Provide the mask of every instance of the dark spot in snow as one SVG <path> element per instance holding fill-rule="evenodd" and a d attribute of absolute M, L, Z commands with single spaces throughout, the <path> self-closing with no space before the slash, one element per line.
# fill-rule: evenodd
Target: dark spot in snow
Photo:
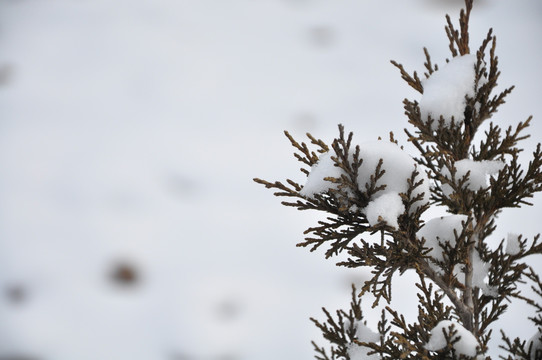
<path fill-rule="evenodd" d="M 239 317 L 242 312 L 242 306 L 240 302 L 234 299 L 225 299 L 218 303 L 216 309 L 216 313 L 219 320 L 224 322 L 233 320 Z"/>
<path fill-rule="evenodd" d="M 13 66 L 11 65 L 0 65 L 0 85 L 5 85 L 9 83 L 12 79 L 13 75 Z"/>
<path fill-rule="evenodd" d="M 313 45 L 320 47 L 328 47 L 332 45 L 336 42 L 336 33 L 331 27 L 327 26 L 319 25 L 321 26 L 315 26 L 309 29 L 309 33 L 310 39 Z"/>
<path fill-rule="evenodd" d="M 167 186 L 167 190 L 182 199 L 191 198 L 197 195 L 198 189 L 198 182 L 194 179 L 190 177 L 180 174 L 175 174 L 175 173 L 168 176 L 166 186 Z"/>
<path fill-rule="evenodd" d="M 318 120 L 316 116 L 312 113 L 308 112 L 304 112 L 297 114 L 293 119 L 293 124 L 297 129 L 305 131 L 313 131 L 317 128 L 318 124 Z"/>
<path fill-rule="evenodd" d="M 117 262 L 111 272 L 111 279 L 116 285 L 124 287 L 131 287 L 135 285 L 139 282 L 139 277 L 138 272 L 134 265 L 127 262 Z"/>
<path fill-rule="evenodd" d="M 233 354 L 222 354 L 224 355 L 219 355 L 217 358 L 217 360 L 237 360 L 241 358 Z"/>
<path fill-rule="evenodd" d="M 27 294 L 26 290 L 25 289 L 22 285 L 10 285 L 12 286 L 8 286 L 5 290 L 5 295 L 8 301 L 13 304 L 17 304 L 17 305 L 22 303 L 26 300 Z M 2 359 L 0 356 L 0 360 Z"/>

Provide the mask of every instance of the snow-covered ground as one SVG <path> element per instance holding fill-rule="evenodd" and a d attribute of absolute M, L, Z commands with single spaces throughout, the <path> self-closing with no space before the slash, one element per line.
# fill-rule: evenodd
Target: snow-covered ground
<path fill-rule="evenodd" d="M 257 360 L 312 358 L 311 340 L 317 334 L 307 317 L 319 315 L 321 305 L 332 308 L 348 303 L 350 282 L 363 280 L 363 273 L 336 268 L 333 262 L 294 246 L 317 215 L 283 208 L 270 192 L 251 182 L 255 176 L 270 180 L 302 177 L 281 130 L 285 129 L 299 137 L 306 131 L 329 141 L 337 134 L 337 122 L 354 132 L 358 143 L 385 137 L 392 129 L 404 145 L 402 98 L 415 96 L 388 61 L 395 58 L 409 70 L 423 70 L 423 46 L 427 46 L 439 65 L 449 56 L 443 26 L 446 11 L 456 18 L 461 2 L 449 0 L 338 0 L 114 0 L 0 0 L 0 357 L 19 355 L 52 360 L 120 359 Z M 542 1 L 479 0 L 472 17 L 472 42 L 477 45 L 491 26 L 497 34 L 502 86 L 518 86 L 495 118 L 506 126 L 535 115 L 531 138 L 524 145 L 531 150 L 542 137 L 541 68 Z M 504 212 L 494 241 L 510 232 L 531 236 L 541 230 L 537 212 L 529 208 Z M 403 299 L 405 312 L 413 305 L 414 295 L 398 287 Z M 512 329 L 527 339 L 534 333 L 527 322 Z M 539 196 L 533 200 L 540 210 L 542 202 Z"/>

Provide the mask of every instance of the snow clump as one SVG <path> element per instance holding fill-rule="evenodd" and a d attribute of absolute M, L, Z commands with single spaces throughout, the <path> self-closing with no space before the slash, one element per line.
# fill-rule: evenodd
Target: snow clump
<path fill-rule="evenodd" d="M 427 120 L 429 116 L 433 119 L 432 128 L 434 131 L 438 128 L 440 116 L 444 118 L 444 126 L 450 127 L 453 119 L 455 124 L 460 124 L 464 119 L 464 113 L 466 106 L 466 97 L 474 98 L 475 94 L 475 67 L 477 59 L 474 54 L 455 57 L 448 63 L 422 82 L 423 88 L 423 95 L 419 104 L 422 119 Z"/>
<path fill-rule="evenodd" d="M 337 184 L 331 182 L 323 179 L 329 177 L 340 178 L 344 171 L 340 168 L 336 166 L 334 161 L 331 157 L 331 153 L 329 152 L 321 154 L 316 164 L 312 166 L 305 185 L 299 193 L 303 196 L 311 198 L 314 198 L 314 195 L 328 191 L 330 189 L 337 189 Z"/>
<path fill-rule="evenodd" d="M 431 249 L 428 255 L 438 261 L 444 261 L 443 247 L 446 242 L 453 248 L 456 243 L 455 234 L 460 235 L 463 229 L 463 224 L 467 222 L 468 218 L 466 215 L 450 215 L 431 219 L 418 231 L 416 235 L 419 240 L 425 239 L 425 243 L 424 247 Z M 473 272 L 472 276 L 473 285 L 481 289 L 486 296 L 497 296 L 497 292 L 495 288 L 488 285 L 486 281 L 488 274 L 490 264 L 481 259 L 477 251 L 475 251 L 472 258 Z M 457 264 L 454 270 L 454 275 L 458 276 L 458 281 L 463 281 L 460 277 L 464 272 L 463 268 L 465 264 Z M 438 272 L 441 270 L 435 267 L 434 269 Z"/>
<path fill-rule="evenodd" d="M 447 241 L 453 248 L 456 243 L 454 232 L 459 236 L 461 234 L 463 227 L 463 223 L 467 222 L 469 216 L 463 215 L 451 215 L 447 216 L 439 217 L 430 220 L 415 234 L 420 241 L 423 237 L 425 240 L 425 248 L 432 248 L 428 255 L 439 261 L 444 261 L 443 250 L 441 244 L 444 245 Z"/>
<path fill-rule="evenodd" d="M 391 227 L 398 228 L 398 217 L 405 212 L 405 208 L 402 202 L 402 200 L 398 193 L 394 192 L 390 192 L 380 196 L 369 203 L 365 209 L 367 219 L 370 225 L 373 226 L 379 222 L 379 217 Z"/>
<path fill-rule="evenodd" d="M 417 182 L 423 179 L 423 183 L 415 189 L 412 195 L 414 197 L 424 192 L 423 200 L 414 203 L 414 210 L 425 204 L 429 201 L 430 192 L 429 185 L 429 181 L 425 173 L 422 169 L 418 169 L 417 165 L 413 158 L 395 143 L 387 141 L 381 140 L 363 143 L 360 147 L 360 157 L 363 161 L 359 169 L 357 182 L 360 190 L 363 191 L 369 186 L 371 177 L 374 173 L 379 162 L 382 158 L 382 165 L 381 169 L 386 171 L 383 175 L 377 182 L 377 186 L 386 185 L 386 187 L 375 194 L 372 200 L 387 193 L 406 193 L 408 190 L 408 181 L 415 170 L 419 172 L 414 181 Z"/>
<path fill-rule="evenodd" d="M 521 251 L 521 247 L 520 240 L 521 239 L 520 235 L 516 234 L 509 233 L 507 237 L 505 252 L 510 255 L 516 255 Z"/>
<path fill-rule="evenodd" d="M 455 320 L 443 320 L 438 323 L 431 331 L 429 342 L 425 346 L 426 349 L 430 351 L 437 351 L 446 347 L 447 345 L 446 339 L 442 330 L 449 334 L 449 329 L 452 325 L 456 333 L 452 339 L 453 341 L 459 338 L 459 340 L 452 345 L 457 354 L 473 357 L 476 355 L 479 344 L 475 336 Z"/>
<path fill-rule="evenodd" d="M 486 281 L 489 272 L 490 264 L 481 260 L 481 259 L 477 251 L 473 255 L 473 267 L 472 280 L 473 286 L 478 288 L 487 296 L 494 297 L 498 297 L 498 291 L 496 287 L 490 286 Z M 456 264 L 453 272 L 457 279 L 460 283 L 464 284 L 465 270 L 465 264 Z"/>
<path fill-rule="evenodd" d="M 477 161 L 469 159 L 461 159 L 463 160 L 456 161 L 454 165 L 456 169 L 455 180 L 458 181 L 469 173 L 468 179 L 465 183 L 466 188 L 472 191 L 476 191 L 487 188 L 489 185 L 488 177 L 496 175 L 504 168 L 505 164 L 502 160 L 487 160 Z M 442 189 L 446 196 L 450 196 L 453 191 L 452 187 L 447 184 L 443 184 Z M 449 168 L 444 168 L 441 174 L 450 179 L 451 175 Z"/>
<path fill-rule="evenodd" d="M 542 335 L 541 333 L 537 331 L 531 338 L 527 343 L 525 349 L 527 350 L 530 346 L 531 348 L 530 359 L 533 360 L 539 359 L 542 354 Z"/>
<path fill-rule="evenodd" d="M 355 343 L 349 345 L 347 352 L 351 360 L 380 360 L 380 356 L 377 354 L 368 355 L 368 353 L 372 351 L 370 348 L 359 345 Z M 380 343 L 380 334 L 373 331 L 363 323 L 360 321 L 357 325 L 356 335 L 356 339 L 361 342 L 372 343 Z"/>
<path fill-rule="evenodd" d="M 376 186 L 385 185 L 385 188 L 373 194 L 367 206 L 360 210 L 367 216 L 370 226 L 377 225 L 379 217 L 390 226 L 398 228 L 397 218 L 406 211 L 399 194 L 408 192 L 408 181 L 414 171 L 418 169 L 414 159 L 393 142 L 379 140 L 360 144 L 360 157 L 363 161 L 358 172 L 357 184 L 360 191 L 365 192 L 371 183 L 371 177 L 375 172 L 378 163 L 382 158 L 382 168 L 385 172 L 377 181 Z M 303 196 L 311 198 L 330 189 L 337 189 L 338 185 L 324 179 L 329 177 L 340 178 L 345 172 L 335 165 L 329 152 L 321 155 L 317 163 L 312 167 L 304 187 L 299 193 Z M 413 211 L 428 202 L 430 194 L 429 181 L 426 175 L 421 169 L 415 179 L 415 183 L 423 179 L 423 183 L 413 191 L 413 197 L 423 193 L 423 199 L 413 204 Z"/>
<path fill-rule="evenodd" d="M 479 288 L 487 296 L 496 297 L 498 296 L 498 292 L 496 288 L 492 286 L 489 286 L 486 282 L 488 275 L 490 264 L 482 260 L 479 255 L 478 251 L 474 251 L 473 256 L 473 275 L 472 280 L 474 286 Z"/>

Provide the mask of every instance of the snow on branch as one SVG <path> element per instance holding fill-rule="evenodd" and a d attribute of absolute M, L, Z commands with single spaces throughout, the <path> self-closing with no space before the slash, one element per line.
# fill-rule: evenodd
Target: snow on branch
<path fill-rule="evenodd" d="M 428 351 L 439 351 L 445 348 L 450 345 L 453 351 L 458 354 L 472 357 L 476 356 L 479 344 L 475 336 L 456 321 L 452 320 L 441 320 L 431 331 L 431 336 L 429 341 L 425 346 Z"/>
<path fill-rule="evenodd" d="M 441 120 L 446 127 L 457 126 L 464 122 L 465 118 L 465 110 L 468 98 L 472 99 L 475 95 L 475 67 L 477 60 L 476 55 L 466 55 L 453 58 L 450 62 L 440 69 L 436 71 L 427 79 L 423 83 L 423 94 L 419 104 L 421 114 L 421 118 L 432 123 L 432 129 L 436 131 Z"/>

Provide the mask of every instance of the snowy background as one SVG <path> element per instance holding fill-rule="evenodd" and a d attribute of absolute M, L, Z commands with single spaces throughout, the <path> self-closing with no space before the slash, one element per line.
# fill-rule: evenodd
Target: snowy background
<path fill-rule="evenodd" d="M 56 360 L 130 359 L 135 360 L 257 360 L 313 358 L 309 340 L 317 337 L 308 316 L 320 316 L 321 305 L 333 309 L 348 303 L 350 283 L 363 281 L 363 271 L 346 271 L 323 259 L 322 253 L 311 254 L 294 246 L 318 216 L 283 208 L 270 192 L 253 183 L 251 178 L 303 180 L 282 129 L 300 138 L 307 130 L 329 142 L 337 134 L 336 123 L 343 123 L 359 142 L 385 137 L 391 129 L 404 144 L 402 99 L 417 97 L 402 81 L 389 59 L 399 60 L 409 70 L 423 70 L 423 45 L 428 47 L 436 63 L 442 64 L 448 55 L 443 26 L 446 11 L 455 19 L 462 2 L 449 0 L 176 0 L 104 0 L 82 1 L 54 0 L 0 0 L 0 358 L 21 357 Z M 476 3 L 472 24 L 472 44 L 477 46 L 490 26 L 497 31 L 502 86 L 518 86 L 494 119 L 505 126 L 534 115 L 533 138 L 523 144 L 531 150 L 542 137 L 542 71 L 542 1 L 487 0 Z M 539 216 L 542 198 L 535 197 L 536 208 L 503 212 L 495 243 L 511 231 L 531 236 L 541 230 Z M 529 339 L 534 330 L 516 315 L 505 319 L 504 327 Z M 397 288 L 403 310 L 412 314 L 415 309 L 411 287 Z M 379 313 L 368 311 L 369 327 Z"/>

